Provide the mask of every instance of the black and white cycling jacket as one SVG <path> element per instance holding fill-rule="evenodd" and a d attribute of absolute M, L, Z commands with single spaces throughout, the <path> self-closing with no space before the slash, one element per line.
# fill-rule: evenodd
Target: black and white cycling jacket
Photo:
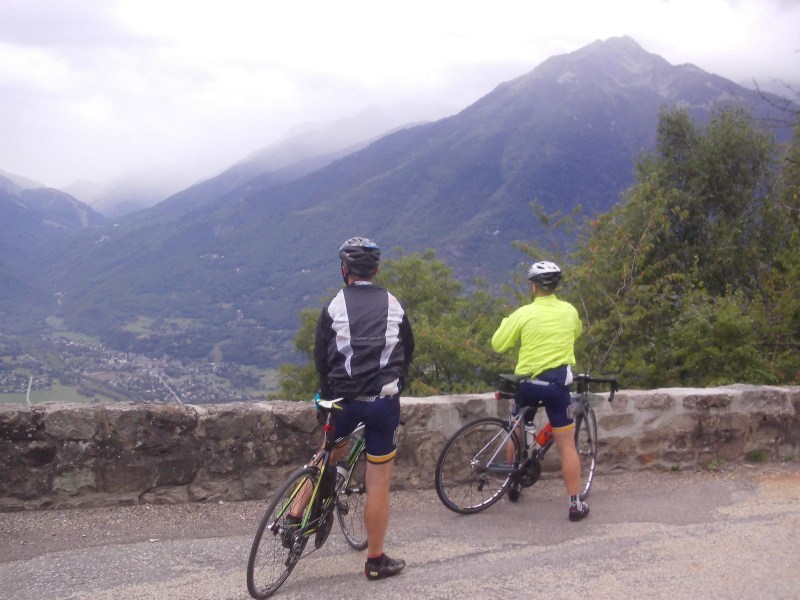
<path fill-rule="evenodd" d="M 343 397 L 349 399 L 379 395 L 383 386 L 397 379 L 402 384 L 412 359 L 414 348 L 414 338 L 405 310 L 395 296 L 384 289 L 366 282 L 358 282 L 340 290 L 328 305 L 323 308 L 317 324 L 314 354 L 316 368 L 320 376 L 320 389 L 323 398 Z"/>

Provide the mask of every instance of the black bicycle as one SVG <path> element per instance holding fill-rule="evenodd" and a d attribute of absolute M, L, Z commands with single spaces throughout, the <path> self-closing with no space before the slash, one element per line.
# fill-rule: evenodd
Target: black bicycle
<path fill-rule="evenodd" d="M 464 425 L 446 443 L 438 459 L 435 474 L 435 487 L 440 500 L 448 509 L 461 514 L 477 513 L 497 502 L 506 492 L 511 501 L 518 501 L 522 488 L 533 486 L 541 475 L 541 463 L 554 441 L 551 425 L 548 421 L 537 433 L 532 423 L 537 407 L 526 407 L 515 416 L 511 413 L 507 419 L 482 417 Z M 616 377 L 594 378 L 584 374 L 575 376 L 576 391 L 570 394 L 575 415 L 575 440 L 581 463 L 580 499 L 588 497 L 595 472 L 597 455 L 597 425 L 593 407 L 604 398 L 590 391 L 590 384 L 606 384 L 610 386 L 608 401 L 612 401 L 618 388 Z M 515 398 L 520 383 L 530 378 L 525 376 L 506 374 L 500 376 L 500 385 L 495 395 L 498 400 Z"/>
<path fill-rule="evenodd" d="M 323 448 L 313 456 L 308 465 L 292 473 L 273 496 L 257 529 L 250 553 L 247 569 L 247 587 L 252 597 L 261 600 L 273 595 L 286 580 L 299 561 L 321 547 L 327 539 L 332 529 L 335 514 L 347 542 L 355 550 L 364 550 L 368 546 L 363 516 L 366 499 L 366 457 L 364 449 L 364 425 L 360 425 L 349 435 L 337 439 L 329 435 L 333 411 L 341 408 L 338 400 L 314 400 L 325 419 Z M 351 446 L 346 458 L 335 465 L 330 464 L 330 452 L 347 439 Z M 313 536 L 313 550 L 307 545 Z"/>

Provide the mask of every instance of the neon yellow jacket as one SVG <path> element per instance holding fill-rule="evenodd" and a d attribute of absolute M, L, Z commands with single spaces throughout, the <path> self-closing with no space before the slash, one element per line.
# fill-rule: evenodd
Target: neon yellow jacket
<path fill-rule="evenodd" d="M 515 374 L 536 376 L 544 371 L 567 364 L 574 366 L 575 362 L 574 349 L 574 342 L 582 333 L 582 324 L 575 308 L 567 302 L 557 299 L 555 295 L 537 297 L 532 303 L 519 308 L 501 322 L 491 341 L 494 351 L 502 353 L 520 344 L 518 360 L 515 370 Z"/>

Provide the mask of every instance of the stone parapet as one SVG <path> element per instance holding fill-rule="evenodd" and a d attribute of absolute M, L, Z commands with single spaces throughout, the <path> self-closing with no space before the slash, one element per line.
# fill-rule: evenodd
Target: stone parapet
<path fill-rule="evenodd" d="M 0 511 L 148 503 L 227 501 L 264 498 L 281 483 L 288 473 L 306 461 L 322 441 L 314 410 L 310 403 L 272 402 L 210 405 L 84 404 L 0 405 Z M 651 468 L 692 468 L 742 460 L 748 456 L 766 460 L 797 459 L 800 433 L 800 387 L 731 386 L 705 389 L 621 390 L 611 404 L 604 402 L 595 409 L 598 420 L 598 473 Z M 478 416 L 508 416 L 508 404 L 496 401 L 493 394 L 402 398 L 402 425 L 393 486 L 402 489 L 432 488 L 436 461 L 443 444 L 461 425 Z M 551 452 L 544 469 L 558 469 L 557 452 Z"/>

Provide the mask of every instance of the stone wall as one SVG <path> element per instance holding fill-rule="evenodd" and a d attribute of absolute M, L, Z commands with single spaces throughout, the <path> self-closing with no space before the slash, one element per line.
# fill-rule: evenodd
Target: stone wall
<path fill-rule="evenodd" d="M 310 403 L 275 402 L 194 406 L 127 404 L 83 405 L 76 404 L 0 405 L 0 510 L 149 503 L 168 503 L 262 499 L 281 483 L 286 475 L 310 457 L 322 438 Z M 800 387 L 761 387 L 738 385 L 707 389 L 666 389 L 647 391 L 619 391 L 613 403 L 602 402 L 596 409 L 599 430 L 598 473 L 648 468 L 691 468 L 741 460 L 749 455 L 767 460 L 797 459 L 800 430 Z M 508 404 L 497 402 L 492 394 L 402 399 L 400 446 L 393 485 L 399 489 L 432 487 L 434 466 L 444 442 L 464 423 L 480 415 L 507 416 Z M 557 452 L 551 452 L 544 469 L 558 469 Z"/>

